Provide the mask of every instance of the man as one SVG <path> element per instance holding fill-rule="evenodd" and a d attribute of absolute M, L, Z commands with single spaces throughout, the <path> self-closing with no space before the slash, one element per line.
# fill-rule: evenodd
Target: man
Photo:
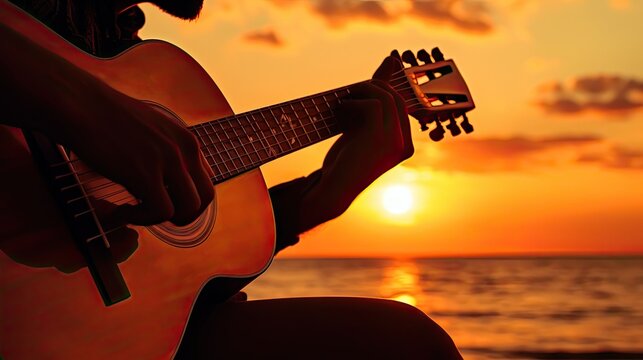
<path fill-rule="evenodd" d="M 196 149 L 196 141 L 192 134 L 142 103 L 115 91 L 95 78 L 4 27 L 0 26 L 2 55 L 0 63 L 3 116 L 0 122 L 13 127 L 37 130 L 71 149 L 100 173 L 125 186 L 142 203 L 136 206 L 126 205 L 118 207 L 112 216 L 116 221 L 139 225 L 156 224 L 168 220 L 180 225 L 193 221 L 214 198 L 208 170 Z M 267 357 L 281 356 L 306 358 L 336 355 L 391 358 L 425 358 L 448 359 L 460 357 L 448 335 L 420 311 L 404 304 L 384 300 L 340 298 L 307 298 L 257 301 L 231 301 L 221 304 L 199 304 L 208 308 L 193 324 L 177 356 L 184 358 L 230 357 L 239 354 Z M 345 101 L 339 111 L 344 132 L 330 150 L 321 169 L 310 175 L 270 189 L 277 227 L 277 251 L 297 242 L 299 234 L 342 214 L 358 194 L 380 175 L 411 155 L 413 150 L 404 102 L 384 81 L 401 66 L 397 59 L 389 56 L 378 69 L 373 83 L 353 88 L 354 98 Z M 112 56 L 139 41 L 137 32 L 144 23 L 144 15 L 133 0 L 11 0 L 81 48 L 99 56 Z M 196 19 L 202 6 L 202 0 L 155 0 L 155 4 L 171 15 L 186 19 Z M 356 175 L 352 170 L 359 163 L 362 171 Z"/>

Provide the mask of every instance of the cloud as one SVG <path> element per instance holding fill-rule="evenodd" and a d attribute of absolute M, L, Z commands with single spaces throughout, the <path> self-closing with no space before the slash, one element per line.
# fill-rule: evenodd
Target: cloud
<path fill-rule="evenodd" d="M 535 103 L 547 112 L 566 115 L 573 115 L 586 112 L 594 112 L 606 115 L 614 115 L 620 117 L 612 117 L 608 119 L 624 119 L 620 116 L 628 115 L 643 108 L 643 80 L 614 75 L 589 75 L 580 77 L 564 82 L 556 82 L 543 84 L 538 88 L 539 98 Z"/>
<path fill-rule="evenodd" d="M 437 0 L 433 1 L 421 0 L 414 0 L 410 14 L 422 20 L 449 25 L 459 30 L 474 33 L 490 33 L 493 29 L 493 24 L 489 18 L 491 13 L 487 3 L 483 2 L 466 1 L 458 0 Z"/>
<path fill-rule="evenodd" d="M 613 9 L 620 10 L 627 10 L 629 9 L 631 5 L 630 0 L 610 0 L 610 5 Z"/>
<path fill-rule="evenodd" d="M 264 30 L 257 30 L 249 32 L 243 35 L 244 41 L 251 43 L 268 45 L 274 47 L 280 47 L 284 45 L 284 41 L 282 39 L 274 30 L 270 29 Z"/>
<path fill-rule="evenodd" d="M 470 172 L 475 173 L 500 172 L 531 170 L 544 166 L 552 166 L 566 161 L 577 162 L 579 150 L 603 143 L 603 138 L 591 135 L 564 135 L 560 136 L 539 138 L 523 136 L 476 138 L 456 139 L 417 149 L 416 156 L 407 161 L 406 165 L 414 167 L 423 167 L 427 166 L 438 171 Z M 436 146 L 436 151 L 430 150 L 423 153 L 421 149 L 431 149 Z"/>
<path fill-rule="evenodd" d="M 594 152 L 590 154 L 590 152 L 581 154 L 577 159 L 578 162 L 583 163 L 596 164 L 607 168 L 631 170 L 643 170 L 643 150 L 639 150 L 620 146 L 613 146 L 608 151 L 601 153 Z"/>
<path fill-rule="evenodd" d="M 490 19 L 492 11 L 485 2 L 469 0 L 369 0 L 266 0 L 279 7 L 290 7 L 296 5 L 302 5 L 306 7 L 313 13 L 324 19 L 330 27 L 342 27 L 354 21 L 368 21 L 381 24 L 397 22 L 409 18 L 415 19 L 430 25 L 444 25 L 460 31 L 478 34 L 484 34 L 493 31 L 494 27 Z"/>

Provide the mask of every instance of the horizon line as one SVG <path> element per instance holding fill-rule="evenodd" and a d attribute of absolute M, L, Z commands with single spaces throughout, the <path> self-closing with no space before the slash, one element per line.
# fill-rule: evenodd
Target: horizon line
<path fill-rule="evenodd" d="M 425 259 L 506 259 L 531 258 L 533 259 L 542 258 L 636 258 L 643 257 L 643 251 L 639 252 L 568 252 L 531 252 L 499 253 L 481 253 L 432 255 L 420 254 L 422 255 L 399 254 L 384 255 L 376 254 L 355 255 L 357 254 L 339 255 L 324 254 L 314 255 L 288 255 L 284 254 L 280 255 L 278 259 L 345 259 L 355 259 L 418 259 L 416 260 Z"/>

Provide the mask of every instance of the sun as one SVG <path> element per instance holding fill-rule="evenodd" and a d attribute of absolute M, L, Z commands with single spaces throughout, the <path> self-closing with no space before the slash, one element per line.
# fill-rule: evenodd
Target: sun
<path fill-rule="evenodd" d="M 382 205 L 385 210 L 391 214 L 398 215 L 409 213 L 413 206 L 413 196 L 410 187 L 405 185 L 390 185 L 383 190 L 382 197 Z"/>

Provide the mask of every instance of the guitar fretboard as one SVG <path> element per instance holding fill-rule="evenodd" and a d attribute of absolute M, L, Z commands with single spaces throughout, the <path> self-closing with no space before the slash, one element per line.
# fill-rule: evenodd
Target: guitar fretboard
<path fill-rule="evenodd" d="M 215 174 L 214 183 L 219 183 L 280 157 L 334 136 L 341 132 L 334 112 L 340 101 L 351 93 L 347 86 L 337 89 L 259 109 L 196 125 L 190 128 L 200 141 L 205 158 Z"/>

